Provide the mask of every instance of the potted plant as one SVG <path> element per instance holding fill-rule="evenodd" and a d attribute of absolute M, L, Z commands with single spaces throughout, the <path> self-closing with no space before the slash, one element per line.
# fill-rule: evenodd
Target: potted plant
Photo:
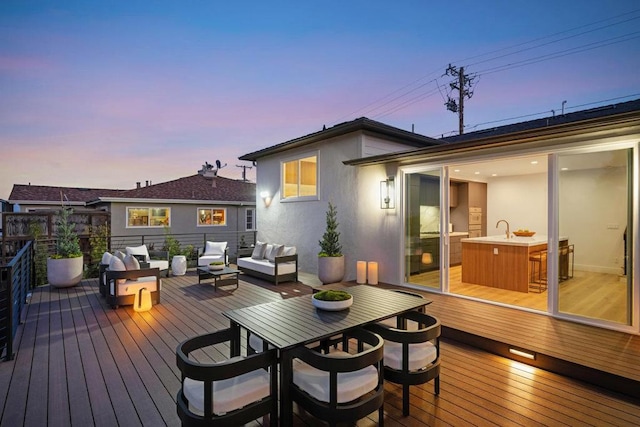
<path fill-rule="evenodd" d="M 352 295 L 345 291 L 341 290 L 323 290 L 312 295 L 312 302 L 315 307 L 321 309 L 331 311 L 343 310 L 351 306 L 353 302 L 353 298 Z"/>
<path fill-rule="evenodd" d="M 50 285 L 58 288 L 74 286 L 78 284 L 82 279 L 83 275 L 83 254 L 80 248 L 78 236 L 75 231 L 75 224 L 70 222 L 69 218 L 73 211 L 63 207 L 57 222 L 56 235 L 56 253 L 47 259 L 47 278 Z"/>
<path fill-rule="evenodd" d="M 318 276 L 320 281 L 324 284 L 334 283 L 342 281 L 345 272 L 344 261 L 344 257 L 342 253 L 342 247 L 339 241 L 340 234 L 337 230 L 338 225 L 337 218 L 337 211 L 330 201 L 328 210 L 326 214 L 326 230 L 322 238 L 319 242 L 321 250 L 318 255 Z"/>
<path fill-rule="evenodd" d="M 209 263 L 209 269 L 212 270 L 222 270 L 225 268 L 225 264 L 224 261 L 216 261 Z"/>

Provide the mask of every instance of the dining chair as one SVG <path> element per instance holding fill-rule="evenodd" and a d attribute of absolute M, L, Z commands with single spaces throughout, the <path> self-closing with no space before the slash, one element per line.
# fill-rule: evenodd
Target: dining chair
<path fill-rule="evenodd" d="M 181 386 L 177 396 L 177 411 L 183 426 L 233 426 L 242 425 L 268 414 L 271 426 L 276 426 L 278 422 L 278 364 L 277 351 L 273 349 L 244 357 L 239 356 L 225 359 L 219 362 L 212 361 L 207 363 L 196 361 L 205 359 L 214 360 L 210 356 L 214 345 L 228 343 L 232 349 L 238 344 L 236 336 L 230 328 L 211 333 L 197 336 L 186 340 L 177 347 L 176 354 L 177 365 L 181 373 Z"/>
<path fill-rule="evenodd" d="M 403 416 L 409 416 L 410 385 L 422 384 L 435 379 L 434 386 L 435 395 L 439 394 L 440 355 L 439 340 L 441 329 L 440 321 L 435 317 L 416 311 L 410 311 L 400 316 L 398 323 L 405 326 L 402 328 L 397 328 L 378 323 L 368 324 L 366 328 L 382 337 L 385 341 L 384 350 L 384 376 L 385 380 L 402 385 L 403 391 Z M 408 324 L 416 324 L 418 329 L 408 329 Z"/>
<path fill-rule="evenodd" d="M 378 425 L 382 426 L 384 421 L 383 405 L 384 401 L 384 385 L 382 360 L 384 352 L 384 340 L 378 335 L 360 327 L 345 333 L 347 345 L 338 350 L 333 349 L 328 353 L 322 353 L 323 346 L 312 348 L 300 346 L 292 350 L 292 362 L 291 399 L 316 418 L 326 421 L 332 426 L 339 422 L 353 422 L 378 410 Z"/>
<path fill-rule="evenodd" d="M 383 319 L 380 323 L 390 327 L 398 328 L 402 329 L 406 329 L 406 324 L 403 325 L 403 320 L 399 317 L 395 316 L 384 320 Z M 424 296 L 420 294 L 403 289 L 390 289 L 390 291 L 399 293 L 411 296 L 418 298 L 424 298 Z M 424 313 L 424 307 L 421 307 L 416 310 Z"/>

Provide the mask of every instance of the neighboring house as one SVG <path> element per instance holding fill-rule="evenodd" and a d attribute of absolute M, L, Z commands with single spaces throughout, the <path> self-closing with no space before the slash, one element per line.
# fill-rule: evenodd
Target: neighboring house
<path fill-rule="evenodd" d="M 255 230 L 255 184 L 217 176 L 216 171 L 205 165 L 197 174 L 162 183 L 142 186 L 137 182 L 137 188 L 126 190 L 92 189 L 48 186 L 14 185 L 9 200 L 23 212 L 58 209 L 62 202 L 78 211 L 85 210 L 98 210 L 111 212 L 111 234 L 124 241 L 128 238 L 146 236 L 148 241 L 161 241 L 167 231 L 181 240 L 189 236 L 188 241 L 201 247 L 205 238 L 229 240 L 231 253 L 235 253 L 239 236 L 246 235 L 247 241 L 252 243 Z"/>
<path fill-rule="evenodd" d="M 301 257 L 300 270 L 316 274 L 318 243 L 324 230 L 325 214 L 329 201 L 337 206 L 339 227 L 347 267 L 346 280 L 355 280 L 357 260 L 379 262 L 379 280 L 391 284 L 457 295 L 546 312 L 556 317 L 634 333 L 640 331 L 640 299 L 638 271 L 640 100 L 435 140 L 362 118 L 239 157 L 257 163 L 257 196 L 258 240 L 298 246 Z M 511 231 L 528 229 L 536 231 L 536 238 L 518 238 L 504 243 L 507 222 Z M 525 291 L 509 290 L 516 276 L 525 278 Z M 487 249 L 492 257 L 476 259 L 470 248 Z M 524 258 L 506 258 L 524 249 Z"/>

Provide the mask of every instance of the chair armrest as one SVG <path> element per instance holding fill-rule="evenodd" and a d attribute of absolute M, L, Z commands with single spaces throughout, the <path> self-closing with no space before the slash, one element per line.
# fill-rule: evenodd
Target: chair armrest
<path fill-rule="evenodd" d="M 158 281 L 160 277 L 160 272 L 158 268 L 148 268 L 146 269 L 131 270 L 121 271 L 113 271 L 108 269 L 105 271 L 107 283 L 111 280 L 120 279 L 136 279 L 142 277 L 148 277 L 155 276 Z"/>
<path fill-rule="evenodd" d="M 262 368 L 271 368 L 274 373 L 277 371 L 277 366 L 278 358 L 276 349 L 271 349 L 264 352 L 258 353 L 239 359 L 231 359 L 216 363 L 211 364 L 201 363 L 189 358 L 189 354 L 194 351 L 217 344 L 228 342 L 233 344 L 235 337 L 231 329 L 226 329 L 215 332 L 201 335 L 183 341 L 176 349 L 176 364 L 184 376 L 197 380 L 203 381 L 208 380 L 221 380 L 234 377 L 244 373 L 253 371 Z"/>
<path fill-rule="evenodd" d="M 293 254 L 295 255 L 279 256 L 275 257 L 275 264 L 283 263 L 288 262 L 295 261 L 297 264 L 298 258 L 298 254 Z"/>

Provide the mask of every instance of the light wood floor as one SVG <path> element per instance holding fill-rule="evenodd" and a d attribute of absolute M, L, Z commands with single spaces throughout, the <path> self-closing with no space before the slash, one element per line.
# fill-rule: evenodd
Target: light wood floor
<path fill-rule="evenodd" d="M 573 277 L 560 283 L 559 298 L 559 308 L 561 312 L 574 314 L 592 318 L 611 321 L 624 324 L 628 323 L 629 304 L 627 300 L 627 283 L 626 278 L 611 274 L 588 272 L 575 270 Z M 547 311 L 548 291 L 537 292 L 539 285 L 534 283 L 530 283 L 530 293 L 525 293 L 494 288 L 486 286 L 461 282 L 462 266 L 452 266 L 449 270 L 450 281 L 449 286 L 451 293 L 543 311 Z M 411 283 L 434 288 L 439 287 L 439 270 L 411 275 Z"/>

